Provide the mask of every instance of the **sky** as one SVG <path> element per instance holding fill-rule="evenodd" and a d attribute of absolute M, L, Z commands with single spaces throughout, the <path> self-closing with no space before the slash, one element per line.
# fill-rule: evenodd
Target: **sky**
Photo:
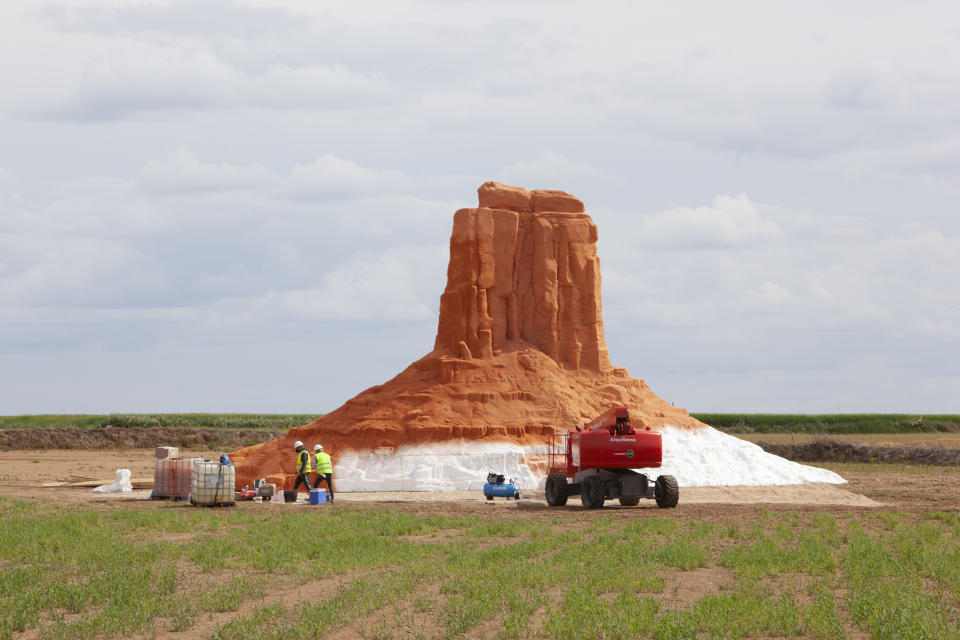
<path fill-rule="evenodd" d="M 567 191 L 581 198 L 599 228 L 605 331 L 613 365 L 626 367 L 665 399 L 694 412 L 869 412 L 960 413 L 960 10 L 951 2 L 494 2 L 138 1 L 49 3 L 5 0 L 0 10 L 0 415 L 39 413 L 180 412 L 329 412 L 365 388 L 384 382 L 432 349 L 454 210 L 476 205 L 476 188 L 486 180 Z"/>

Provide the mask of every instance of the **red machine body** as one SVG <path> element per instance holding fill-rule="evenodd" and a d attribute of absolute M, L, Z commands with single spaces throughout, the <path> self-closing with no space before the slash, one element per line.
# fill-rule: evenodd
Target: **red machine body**
<path fill-rule="evenodd" d="M 631 426 L 627 407 L 615 406 L 588 423 L 584 428 L 578 427 L 562 436 L 563 444 L 559 447 L 554 444 L 549 455 L 549 474 L 546 485 L 547 503 L 552 506 L 563 506 L 570 495 L 580 495 L 585 508 L 599 508 L 608 499 L 619 499 L 622 506 L 635 506 L 641 498 L 655 498 L 659 507 L 675 507 L 680 493 L 674 476 L 661 475 L 654 482 L 645 474 L 633 470 L 655 468 L 662 466 L 662 434 L 647 427 L 638 430 Z"/>
<path fill-rule="evenodd" d="M 662 463 L 662 437 L 660 433 L 647 428 L 637 431 L 630 425 L 628 412 L 625 407 L 614 407 L 592 421 L 582 430 L 571 430 L 567 435 L 566 474 L 571 477 L 581 470 L 593 468 L 610 469 L 648 468 L 660 467 Z"/>

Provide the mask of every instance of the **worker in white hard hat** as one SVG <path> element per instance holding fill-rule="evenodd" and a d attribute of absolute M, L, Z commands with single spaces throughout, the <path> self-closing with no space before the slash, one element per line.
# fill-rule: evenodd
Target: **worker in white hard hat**
<path fill-rule="evenodd" d="M 305 485 L 308 493 L 312 488 L 310 481 L 310 474 L 312 470 L 311 459 L 310 453 L 304 447 L 303 442 L 298 440 L 294 445 L 297 453 L 296 472 L 296 478 L 293 489 L 296 493 L 301 483 Z"/>
<path fill-rule="evenodd" d="M 332 463 L 331 456 L 323 451 L 323 446 L 317 443 L 314 447 L 316 468 L 317 476 L 314 485 L 317 489 L 322 481 L 326 481 L 329 495 L 329 501 L 333 503 L 334 497 L 334 491 L 332 485 Z"/>

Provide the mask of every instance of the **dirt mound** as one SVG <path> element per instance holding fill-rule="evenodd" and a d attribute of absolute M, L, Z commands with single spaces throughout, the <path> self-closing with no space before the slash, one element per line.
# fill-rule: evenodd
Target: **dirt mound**
<path fill-rule="evenodd" d="M 402 445 L 453 440 L 502 440 L 521 444 L 544 443 L 558 430 L 585 423 L 614 404 L 628 406 L 634 426 L 700 428 L 705 425 L 656 396 L 641 379 L 631 377 L 626 369 L 611 367 L 603 332 L 599 260 L 596 253 L 597 229 L 579 200 L 561 191 L 531 191 L 488 182 L 479 188 L 480 207 L 456 211 L 451 239 L 447 286 L 442 296 L 435 349 L 385 384 L 366 390 L 337 409 L 307 425 L 295 428 L 282 438 L 232 453 L 239 485 L 263 476 L 292 487 L 295 440 L 323 444 L 328 451 L 394 449 Z"/>
<path fill-rule="evenodd" d="M 937 465 L 960 465 L 960 450 L 937 447 L 889 447 L 862 445 L 830 439 L 822 439 L 810 443 L 794 444 L 774 444 L 763 441 L 756 443 L 768 452 L 794 461 L 815 462 L 874 462 Z"/>
<path fill-rule="evenodd" d="M 258 430 L 226 430 L 159 427 L 153 428 L 123 427 L 110 427 L 83 429 L 68 427 L 53 428 L 7 429 L 0 430 L 0 450 L 47 449 L 70 449 L 85 450 L 119 448 L 153 448 L 159 443 L 180 447 L 201 447 L 215 449 L 229 449 L 275 438 L 280 434 Z"/>

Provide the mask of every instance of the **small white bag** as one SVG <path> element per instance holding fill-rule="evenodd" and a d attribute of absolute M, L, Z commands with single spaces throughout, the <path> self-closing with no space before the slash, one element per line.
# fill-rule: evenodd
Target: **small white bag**
<path fill-rule="evenodd" d="M 125 492 L 129 492 L 133 490 L 132 484 L 130 480 L 131 474 L 129 469 L 117 469 L 114 482 L 96 487 L 91 491 L 104 493 Z"/>

